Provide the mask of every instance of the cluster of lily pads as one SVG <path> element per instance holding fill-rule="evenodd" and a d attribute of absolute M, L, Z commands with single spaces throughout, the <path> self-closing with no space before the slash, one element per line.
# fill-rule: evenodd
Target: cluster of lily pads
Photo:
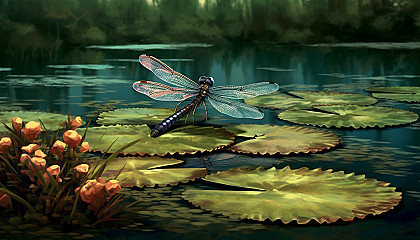
<path fill-rule="evenodd" d="M 286 94 L 278 92 L 271 94 L 245 100 L 246 103 L 256 106 L 284 110 L 277 115 L 279 119 L 288 121 L 293 123 L 310 125 L 330 128 L 331 127 L 341 128 L 341 127 L 358 129 L 359 128 L 393 126 L 415 122 L 418 118 L 417 114 L 408 111 L 386 107 L 371 106 L 377 102 L 377 99 L 369 96 L 358 94 L 333 91 L 322 91 L 318 92 L 312 91 L 291 91 Z M 384 87 L 382 88 L 372 88 L 366 90 L 373 92 L 374 97 L 391 99 L 412 102 L 420 102 L 420 87 Z"/>
<path fill-rule="evenodd" d="M 172 113 L 167 109 L 137 108 L 126 108 L 101 113 L 96 123 L 103 126 L 91 127 L 84 140 L 91 143 L 90 152 L 112 153 L 113 157 L 121 151 L 120 156 L 100 167 L 103 181 L 111 180 L 117 177 L 121 187 L 158 187 L 188 182 L 200 178 L 206 181 L 219 184 L 221 190 L 202 190 L 190 184 L 182 196 L 193 205 L 217 214 L 225 215 L 231 218 L 279 221 L 286 223 L 295 221 L 299 224 L 305 224 L 312 220 L 321 223 L 329 223 L 341 220 L 348 221 L 370 215 L 377 215 L 393 208 L 401 201 L 401 193 L 387 183 L 352 173 L 334 172 L 330 169 L 326 170 L 305 168 L 291 169 L 288 165 L 281 169 L 272 168 L 266 169 L 261 167 L 254 169 L 247 167 L 209 174 L 206 168 L 177 168 L 173 166 L 184 162 L 175 158 L 189 155 L 206 153 L 220 149 L 241 154 L 274 155 L 282 155 L 315 153 L 334 149 L 340 142 L 340 138 L 335 134 L 326 130 L 300 126 L 255 125 L 249 124 L 230 125 L 223 128 L 208 126 L 182 125 L 156 138 L 151 138 L 149 125 L 154 125 Z M 287 94 L 277 93 L 246 100 L 246 103 L 257 106 L 285 110 L 279 114 L 279 118 L 293 122 L 318 126 L 363 128 L 376 126 L 381 127 L 410 123 L 417 120 L 418 116 L 411 112 L 390 108 L 370 106 L 378 100 L 361 94 L 334 92 L 291 91 Z M 402 88 L 392 89 L 369 89 L 373 92 L 396 92 L 407 95 L 409 101 L 419 101 L 417 93 L 406 93 L 414 90 Z M 78 128 L 78 133 L 83 134 L 87 130 Z M 243 138 L 240 142 L 236 141 L 237 137 Z M 95 161 L 91 166 L 99 166 Z"/>
<path fill-rule="evenodd" d="M 125 203 L 120 192 L 121 187 L 115 177 L 106 181 L 100 177 L 107 162 L 114 158 L 117 154 L 112 155 L 103 163 L 98 163 L 94 166 L 89 165 L 85 158 L 90 148 L 89 142 L 85 139 L 87 127 L 82 135 L 75 131 L 83 122 L 79 116 L 72 119 L 68 116 L 58 114 L 34 113 L 44 120 L 24 122 L 29 112 L 8 112 L 1 115 L 2 122 L 7 132 L 3 132 L 0 142 L 0 211 L 4 213 L 10 213 L 9 222 L 19 223 L 24 221 L 45 224 L 50 223 L 71 224 L 75 225 L 82 224 L 94 224 L 111 219 L 113 215 L 131 206 L 131 203 Z M 60 127 L 55 131 L 50 131 L 53 122 L 61 122 Z M 14 113 L 16 117 L 10 118 Z"/>

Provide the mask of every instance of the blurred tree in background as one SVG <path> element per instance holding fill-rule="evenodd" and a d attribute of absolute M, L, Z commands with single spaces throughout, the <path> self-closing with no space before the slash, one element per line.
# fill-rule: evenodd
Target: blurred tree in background
<path fill-rule="evenodd" d="M 420 41 L 420 1 L 416 0 L 0 0 L 0 52 L 11 55 L 15 58 L 39 56 L 53 60 L 57 51 L 64 46 L 83 46 L 97 44 L 162 43 L 185 42 L 201 42 L 222 44 L 229 42 L 251 43 L 255 41 L 281 43 L 349 42 L 366 41 Z"/>

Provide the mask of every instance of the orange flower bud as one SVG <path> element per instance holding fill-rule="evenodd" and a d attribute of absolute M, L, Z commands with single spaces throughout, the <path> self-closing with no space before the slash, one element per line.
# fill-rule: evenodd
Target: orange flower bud
<path fill-rule="evenodd" d="M 39 134 L 40 134 L 42 130 L 41 129 L 40 123 L 32 121 L 29 121 L 21 131 L 23 136 L 25 137 L 27 141 L 30 141 L 36 139 Z"/>
<path fill-rule="evenodd" d="M 71 121 L 71 129 L 74 130 L 82 124 L 82 120 L 79 116 L 77 117 Z"/>
<path fill-rule="evenodd" d="M 51 153 L 55 155 L 61 160 L 63 157 L 63 156 L 62 152 L 64 151 L 66 144 L 63 142 L 59 140 L 57 140 L 53 145 L 50 150 Z"/>
<path fill-rule="evenodd" d="M 0 141 L 0 153 L 1 153 L 5 154 L 8 149 L 12 146 L 12 142 L 10 138 L 8 137 L 3 137 Z"/>
<path fill-rule="evenodd" d="M 83 142 L 81 145 L 80 149 L 78 150 L 81 152 L 85 152 L 89 150 L 90 148 L 90 146 L 88 142 Z"/>
<path fill-rule="evenodd" d="M 31 160 L 31 157 L 27 154 L 22 154 L 20 158 L 20 162 L 22 163 L 26 163 L 26 162 Z"/>
<path fill-rule="evenodd" d="M 31 160 L 33 164 L 38 168 L 36 169 L 42 170 L 46 165 L 46 160 L 44 158 L 38 157 L 33 157 Z M 33 170 L 34 175 L 36 174 L 33 168 L 32 164 L 29 163 L 28 167 L 32 172 Z"/>
<path fill-rule="evenodd" d="M 60 178 L 58 178 L 58 176 L 60 172 L 60 166 L 58 165 L 52 165 L 46 169 L 49 174 L 54 177 L 55 176 L 58 182 L 62 182 L 62 179 Z M 50 180 L 49 176 L 45 173 L 44 172 L 43 177 L 47 185 L 49 185 L 50 181 Z M 41 183 L 39 180 L 37 181 L 38 185 L 41 185 Z"/>
<path fill-rule="evenodd" d="M 16 117 L 12 119 L 12 123 L 13 129 L 17 132 L 19 132 L 22 128 L 22 119 L 20 117 Z"/>
<path fill-rule="evenodd" d="M 39 157 L 44 158 L 47 156 L 46 154 L 41 151 L 43 150 L 36 150 L 34 154 L 35 157 Z"/>
<path fill-rule="evenodd" d="M 21 148 L 21 149 L 27 153 L 30 154 L 35 150 L 40 148 L 40 145 L 34 144 L 30 144 L 28 145 Z"/>
<path fill-rule="evenodd" d="M 121 187 L 118 181 L 116 180 L 109 180 L 105 185 L 106 192 L 111 196 L 112 196 L 117 193 L 121 190 Z"/>
<path fill-rule="evenodd" d="M 73 147 L 77 146 L 80 142 L 82 137 L 75 131 L 73 130 L 67 130 L 63 135 L 63 139 L 66 144 L 71 147 Z"/>
<path fill-rule="evenodd" d="M 99 178 L 95 180 L 88 180 L 84 186 L 80 189 L 80 193 L 81 199 L 85 202 L 91 204 L 87 207 L 91 210 L 95 210 L 96 211 L 98 210 L 104 205 L 105 201 L 104 191 L 105 189 L 105 182 L 103 179 Z"/>
<path fill-rule="evenodd" d="M 73 168 L 76 170 L 76 178 L 83 177 L 86 175 L 89 169 L 89 165 L 87 164 L 81 164 Z"/>

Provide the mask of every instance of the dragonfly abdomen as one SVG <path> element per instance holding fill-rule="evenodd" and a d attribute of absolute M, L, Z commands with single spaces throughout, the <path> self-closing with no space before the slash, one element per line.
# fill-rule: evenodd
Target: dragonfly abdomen
<path fill-rule="evenodd" d="M 198 96 L 183 108 L 179 110 L 156 125 L 154 129 L 152 129 L 150 136 L 153 137 L 157 137 L 164 133 L 165 132 L 180 119 L 194 109 L 198 105 L 202 102 L 203 98 L 200 96 Z"/>

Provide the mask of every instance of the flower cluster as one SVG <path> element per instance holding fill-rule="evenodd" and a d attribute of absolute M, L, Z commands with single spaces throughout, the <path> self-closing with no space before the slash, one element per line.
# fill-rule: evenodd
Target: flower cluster
<path fill-rule="evenodd" d="M 21 196 L 18 201 L 26 201 L 25 197 L 35 193 L 39 196 L 31 199 L 38 199 L 34 206 L 43 206 L 41 215 L 48 216 L 61 215 L 66 204 L 72 210 L 78 195 L 84 203 L 77 207 L 81 214 L 87 209 L 95 211 L 95 217 L 100 209 L 111 209 L 107 206 L 115 206 L 120 200 L 110 201 L 111 197 L 118 193 L 121 187 L 117 180 L 104 181 L 100 176 L 103 172 L 89 171 L 89 165 L 85 163 L 83 153 L 89 151 L 90 146 L 76 130 L 82 123 L 82 119 L 78 117 L 68 120 L 65 129 L 59 129 L 52 136 L 42 133 L 41 122 L 31 121 L 24 124 L 21 118 L 15 116 L 12 120 L 12 127 L 8 130 L 13 134 L 0 139 L 0 177 L 2 182 L 9 182 L 8 187 L 3 187 L 4 192 L 0 190 L 0 207 L 13 207 L 13 196 Z M 69 211 L 68 219 L 72 221 L 73 211 Z M 7 195 L 13 191 L 15 195 Z M 25 206 L 31 205 L 28 202 Z"/>
<path fill-rule="evenodd" d="M 88 180 L 84 186 L 80 188 L 76 188 L 75 191 L 80 193 L 81 198 L 84 202 L 89 203 L 88 209 L 92 210 L 97 211 L 104 206 L 105 201 L 108 201 L 110 198 L 121 190 L 121 186 L 117 180 L 110 180 L 107 182 L 100 177 L 93 180 Z"/>

